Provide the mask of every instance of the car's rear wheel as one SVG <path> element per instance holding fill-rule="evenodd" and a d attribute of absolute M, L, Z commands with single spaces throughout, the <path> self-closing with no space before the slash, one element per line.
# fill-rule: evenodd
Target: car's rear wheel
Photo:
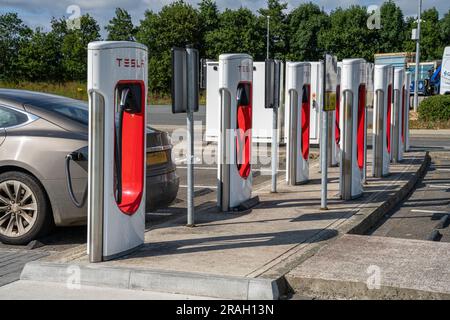
<path fill-rule="evenodd" d="M 35 239 L 46 234 L 50 229 L 53 223 L 48 200 L 41 184 L 32 176 L 22 172 L 5 172 L 0 175 L 0 241 L 9 244 L 26 244 Z"/>

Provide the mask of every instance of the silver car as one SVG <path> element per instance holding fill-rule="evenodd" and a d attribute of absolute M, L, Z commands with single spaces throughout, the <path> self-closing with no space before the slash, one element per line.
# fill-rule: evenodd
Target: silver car
<path fill-rule="evenodd" d="M 53 226 L 72 226 L 86 224 L 87 218 L 86 204 L 80 208 L 74 205 L 69 195 L 65 167 L 67 155 L 79 149 L 87 150 L 88 128 L 88 107 L 85 102 L 53 95 L 21 90 L 0 89 L 0 241 L 9 244 L 25 244 L 48 233 Z M 179 185 L 179 178 L 176 173 L 176 168 L 171 156 L 171 146 L 167 133 L 147 127 L 147 145 L 146 210 L 152 210 L 170 204 L 176 197 Z M 82 199 L 86 189 L 87 177 L 86 166 L 70 162 L 71 180 L 75 199 Z"/>

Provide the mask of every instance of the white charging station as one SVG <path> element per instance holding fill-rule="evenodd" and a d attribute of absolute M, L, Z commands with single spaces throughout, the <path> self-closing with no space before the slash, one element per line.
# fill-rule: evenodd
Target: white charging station
<path fill-rule="evenodd" d="M 251 132 L 252 128 L 253 84 L 253 62 L 252 57 L 246 54 L 224 54 L 219 57 L 220 121 L 220 137 L 218 143 L 218 182 L 217 203 L 222 212 L 232 211 L 251 199 L 252 189 L 252 173 L 251 160 L 252 138 Z"/>
<path fill-rule="evenodd" d="M 320 128 L 322 97 L 322 86 L 323 62 L 310 62 L 311 66 L 311 99 L 310 128 L 310 143 L 316 145 L 320 145 Z"/>
<path fill-rule="evenodd" d="M 392 116 L 391 120 L 392 126 L 392 156 L 391 160 L 395 163 L 403 160 L 404 144 L 404 127 L 403 129 L 404 122 L 405 96 L 405 70 L 402 68 L 396 68 L 394 71 L 394 94 Z"/>
<path fill-rule="evenodd" d="M 119 41 L 101 41 L 89 43 L 88 49 L 89 130 L 88 213 L 88 254 L 91 262 L 98 262 L 112 259 L 128 253 L 143 244 L 145 224 L 146 128 L 146 118 L 148 50 L 144 45 L 135 42 Z"/>
<path fill-rule="evenodd" d="M 310 137 L 310 87 L 311 65 L 308 63 L 296 62 L 292 62 L 287 65 L 288 73 L 286 91 L 288 91 L 288 97 L 286 101 L 286 105 L 289 110 L 287 145 L 286 167 L 287 169 L 286 180 L 289 185 L 295 185 L 305 183 L 309 180 L 309 159 Z"/>
<path fill-rule="evenodd" d="M 253 142 L 260 143 L 272 143 L 273 110 L 265 107 L 265 62 L 253 62 L 253 121 L 252 136 Z M 217 142 L 219 134 L 219 115 L 220 111 L 219 78 L 219 63 L 212 61 L 207 62 L 206 83 L 206 136 L 205 138 L 207 142 Z M 281 69 L 279 83 L 280 89 L 280 105 L 278 109 L 278 128 L 284 131 L 284 105 L 283 101 L 284 75 L 284 63 L 281 63 Z M 285 139 L 284 135 L 279 135 L 278 138 L 279 143 L 283 143 Z"/>
<path fill-rule="evenodd" d="M 337 63 L 337 77 L 336 100 L 336 110 L 332 112 L 333 124 L 332 126 L 334 133 L 332 137 L 333 139 L 332 156 L 330 165 L 335 166 L 339 165 L 341 156 L 341 130 L 340 125 L 341 125 L 340 121 L 341 115 L 340 107 L 341 93 L 341 81 L 342 65 L 342 61 Z"/>
<path fill-rule="evenodd" d="M 409 135 L 409 122 L 410 98 L 410 86 L 412 75 L 413 74 L 409 71 L 408 70 L 405 74 L 405 94 L 404 99 L 405 99 L 404 120 L 404 152 L 408 152 L 410 148 Z"/>
<path fill-rule="evenodd" d="M 328 147 L 329 149 L 327 153 L 328 157 L 328 166 L 335 167 L 339 165 L 340 151 L 340 138 L 339 115 L 340 88 L 341 69 L 338 65 L 337 71 L 336 96 L 336 109 L 329 113 L 327 130 L 328 128 Z"/>
<path fill-rule="evenodd" d="M 311 66 L 310 89 L 310 145 L 320 146 L 320 124 L 322 112 L 320 107 L 322 102 L 322 84 L 323 62 L 308 62 Z M 336 111 L 330 112 L 328 128 L 329 140 L 328 162 L 329 166 L 336 166 L 339 164 L 340 152 L 339 106 L 337 104 Z M 289 93 L 287 89 L 285 91 L 285 95 L 284 124 L 285 122 L 284 131 L 285 141 L 288 141 L 289 127 L 288 125 L 290 117 L 289 112 L 289 106 L 287 102 L 289 98 Z M 337 103 L 338 104 L 340 92 L 340 77 L 341 61 L 338 64 L 338 85 L 336 89 Z M 289 78 L 289 64 L 296 63 L 298 62 L 286 62 L 286 84 Z"/>
<path fill-rule="evenodd" d="M 390 163 L 391 131 L 391 120 L 390 122 L 393 91 L 393 67 L 389 65 L 376 65 L 374 71 L 374 103 L 373 116 L 372 169 L 372 176 L 380 178 L 390 174 L 389 167 Z"/>
<path fill-rule="evenodd" d="M 216 142 L 218 141 L 220 122 L 219 124 L 220 116 L 220 110 L 219 108 L 220 104 L 219 81 L 219 64 L 216 60 L 207 62 L 206 75 L 206 122 L 205 137 L 206 141 L 211 142 Z"/>
<path fill-rule="evenodd" d="M 364 164 L 365 117 L 366 99 L 366 62 L 362 59 L 345 59 L 342 64 L 341 77 L 341 94 L 340 111 L 341 115 L 340 119 L 341 137 L 340 186 L 340 194 L 343 200 L 348 200 L 356 198 L 362 195 L 363 191 L 363 185 L 362 181 Z"/>

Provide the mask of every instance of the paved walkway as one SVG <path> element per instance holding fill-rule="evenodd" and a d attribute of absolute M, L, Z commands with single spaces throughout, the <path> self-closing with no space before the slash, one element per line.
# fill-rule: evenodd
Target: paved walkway
<path fill-rule="evenodd" d="M 381 207 L 397 201 L 396 197 L 415 176 L 424 161 L 424 152 L 406 154 L 404 163 L 391 166 L 391 175 L 387 178 L 381 179 L 369 178 L 365 190 L 364 196 L 354 201 L 341 201 L 338 196 L 338 168 L 330 168 L 328 193 L 330 211 L 320 211 L 320 176 L 317 165 L 311 168 L 311 181 L 305 185 L 290 187 L 285 184 L 284 177 L 280 178 L 277 194 L 271 194 L 269 184 L 253 191 L 260 197 L 260 204 L 248 212 L 239 214 L 221 213 L 217 212 L 213 203 L 204 206 L 202 211 L 196 213 L 196 228 L 185 228 L 186 221 L 184 216 L 152 228 L 146 232 L 145 245 L 138 251 L 121 259 L 94 265 L 95 269 L 106 268 L 160 270 L 164 272 L 185 272 L 209 276 L 278 279 L 310 256 L 331 239 L 365 225 L 370 226 L 371 215 Z M 44 261 L 89 266 L 84 245 L 76 249 L 44 259 Z"/>
<path fill-rule="evenodd" d="M 335 298 L 358 299 L 366 298 L 387 299 L 450 299 L 450 243 L 444 243 L 428 241 L 370 236 L 345 235 L 333 243 L 321 249 L 319 253 L 290 272 L 287 276 L 289 283 L 301 294 L 315 297 L 337 299 Z"/>

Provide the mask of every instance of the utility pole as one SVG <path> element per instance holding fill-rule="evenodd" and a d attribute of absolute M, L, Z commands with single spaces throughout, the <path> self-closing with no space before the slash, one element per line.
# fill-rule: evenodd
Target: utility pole
<path fill-rule="evenodd" d="M 415 70 L 414 91 L 414 112 L 417 112 L 418 108 L 418 89 L 420 58 L 420 48 L 421 26 L 421 18 L 422 4 L 422 0 L 419 0 L 418 13 L 418 21 L 416 37 L 416 66 Z"/>
<path fill-rule="evenodd" d="M 325 54 L 323 62 L 322 79 L 321 84 L 322 86 L 321 91 L 322 99 L 319 114 L 323 115 L 321 118 L 322 122 L 320 138 L 320 152 L 321 178 L 321 210 L 328 210 L 327 201 L 327 186 L 328 154 L 327 155 L 328 147 L 328 111 L 325 110 L 326 98 L 326 83 L 327 54 Z"/>
<path fill-rule="evenodd" d="M 269 43 L 270 35 L 270 16 L 267 16 L 267 48 L 266 59 L 268 60 L 270 56 L 269 52 L 270 42 Z"/>
<path fill-rule="evenodd" d="M 273 105 L 272 130 L 271 154 L 271 161 L 272 177 L 271 192 L 276 194 L 277 190 L 277 181 L 278 159 L 278 127 L 277 129 L 278 121 L 278 105 Z M 267 44 L 266 61 L 268 62 L 270 58 L 270 16 L 267 16 Z M 276 67 L 273 71 L 275 72 Z"/>

